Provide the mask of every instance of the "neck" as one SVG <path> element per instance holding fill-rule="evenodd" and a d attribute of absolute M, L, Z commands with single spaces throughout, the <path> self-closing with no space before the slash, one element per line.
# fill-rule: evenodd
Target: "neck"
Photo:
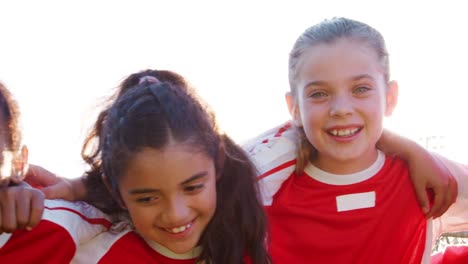
<path fill-rule="evenodd" d="M 342 159 L 338 156 L 339 157 L 332 157 L 319 154 L 311 163 L 319 169 L 329 173 L 336 174 L 343 174 L 341 175 L 351 174 L 359 172 L 368 168 L 377 160 L 378 154 L 378 149 L 374 148 L 363 155 L 350 159 Z"/>
<path fill-rule="evenodd" d="M 200 255 L 201 251 L 201 247 L 200 246 L 196 247 L 189 251 L 185 253 L 180 253 L 182 254 L 172 252 L 171 250 L 153 241 L 146 239 L 144 239 L 148 245 L 160 254 L 166 257 L 173 259 L 192 259 L 196 258 Z"/>

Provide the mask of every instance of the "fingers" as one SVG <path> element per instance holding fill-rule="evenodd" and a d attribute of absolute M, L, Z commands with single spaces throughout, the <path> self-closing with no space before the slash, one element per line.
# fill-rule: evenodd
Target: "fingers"
<path fill-rule="evenodd" d="M 16 204 L 14 200 L 14 197 L 15 193 L 10 189 L 12 188 L 3 188 L 2 191 L 0 195 L 1 207 L 1 228 L 3 232 L 7 232 L 10 233 L 17 229 L 16 214 Z"/>
<path fill-rule="evenodd" d="M 30 210 L 30 214 L 27 225 L 24 227 L 29 230 L 38 225 L 42 218 L 42 216 L 44 208 L 44 194 L 40 192 L 38 192 L 36 197 L 34 198 L 36 199 L 32 199 L 30 204 L 31 208 Z"/>
<path fill-rule="evenodd" d="M 426 213 L 426 218 L 435 218 L 439 216 L 445 212 L 446 210 L 446 206 L 445 202 L 447 194 L 446 193 L 446 187 L 445 187 L 438 185 L 440 186 L 434 187 L 430 190 L 433 197 L 433 202 L 432 206 L 429 211 L 429 212 Z"/>
<path fill-rule="evenodd" d="M 436 188 L 434 188 L 435 197 L 434 201 L 434 205 L 430 212 L 429 217 L 437 218 L 444 214 L 448 209 L 455 201 L 458 194 L 458 186 L 456 180 L 453 178 L 449 178 L 448 183 L 447 181 L 447 186 Z"/>
<path fill-rule="evenodd" d="M 415 190 L 418 202 L 424 214 L 427 214 L 430 210 L 430 203 L 425 184 L 420 182 L 414 182 L 414 190 Z"/>
<path fill-rule="evenodd" d="M 29 230 L 40 222 L 44 206 L 44 194 L 36 189 L 22 186 L 16 187 L 11 187 L 0 189 L 0 232 L 6 232 L 10 233 L 18 229 L 25 228 Z"/>
<path fill-rule="evenodd" d="M 458 189 L 457 182 L 451 173 L 448 169 L 439 159 L 435 158 L 436 163 L 438 168 L 445 177 L 440 178 L 439 181 L 434 182 L 428 187 L 432 189 L 434 193 L 434 203 L 433 207 L 427 216 L 435 218 L 439 217 L 444 214 L 455 200 L 458 195 Z"/>
<path fill-rule="evenodd" d="M 28 225 L 29 221 L 30 209 L 30 205 L 29 200 L 32 197 L 28 197 L 24 196 L 21 198 L 27 198 L 27 201 L 16 201 L 15 207 L 16 213 L 16 219 L 15 223 L 16 225 L 15 229 L 21 229 Z"/>

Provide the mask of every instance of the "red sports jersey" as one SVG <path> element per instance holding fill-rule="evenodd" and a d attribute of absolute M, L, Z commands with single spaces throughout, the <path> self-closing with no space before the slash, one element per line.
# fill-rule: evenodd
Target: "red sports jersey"
<path fill-rule="evenodd" d="M 200 248 L 196 248 L 191 252 L 183 254 L 176 254 L 158 244 L 144 239 L 129 228 L 122 231 L 113 231 L 102 233 L 86 244 L 79 248 L 75 258 L 75 263 L 97 263 L 101 264 L 112 263 L 134 263 L 177 264 L 193 264 L 197 263 L 196 259 L 200 252 Z M 245 264 L 250 264 L 251 262 L 249 257 L 244 257 Z"/>
<path fill-rule="evenodd" d="M 46 200 L 43 220 L 34 228 L 30 231 L 22 230 L 18 230 L 11 234 L 4 234 L 0 235 L 0 263 L 70 263 L 74 256 L 76 249 L 81 243 L 85 243 L 96 235 L 108 229 L 112 223 L 99 211 L 93 207 L 85 203 L 78 202 L 74 203 L 58 200 Z"/>
<path fill-rule="evenodd" d="M 468 246 L 466 245 L 462 245 L 458 246 L 450 246 L 445 249 L 445 251 L 436 254 L 432 257 L 431 262 L 433 264 L 467 264 L 468 262 Z"/>
<path fill-rule="evenodd" d="M 292 214 L 292 220 L 303 214 L 308 215 L 311 211 L 313 216 L 314 212 L 306 206 L 305 202 L 299 202 L 301 198 L 317 195 L 318 191 L 312 191 L 312 193 L 296 194 L 290 190 L 301 189 L 300 184 L 311 185 L 322 188 L 326 196 L 345 187 L 336 187 L 332 184 L 311 178 L 304 180 L 305 175 L 299 176 L 295 179 L 290 179 L 295 169 L 295 162 L 297 134 L 292 124 L 288 122 L 261 134 L 243 146 L 260 170 L 259 183 L 264 205 L 268 208 L 275 202 L 278 196 L 285 196 L 280 200 L 288 204 L 282 209 L 275 209 L 275 213 L 281 213 L 277 218 L 285 220 L 294 209 L 288 209 L 290 196 L 304 208 L 305 213 L 295 210 L 296 215 Z M 456 201 L 443 216 L 428 222 L 425 243 L 425 251 L 422 262 L 427 264 L 430 258 L 429 253 L 433 240 L 437 239 L 442 232 L 454 232 L 468 229 L 468 167 L 434 154 L 436 158 L 445 164 L 458 182 L 458 196 Z M 307 228 L 299 227 L 293 222 L 281 222 L 279 230 L 284 233 L 280 239 L 280 245 L 291 242 L 291 251 L 296 252 L 307 252 L 316 250 L 315 245 L 308 248 L 297 249 L 298 244 L 294 242 L 299 239 L 292 236 L 287 229 L 296 230 L 300 236 L 307 240 L 307 234 L 311 237 L 323 235 L 323 231 L 319 230 L 318 233 L 311 233 Z M 353 204 L 363 202 L 361 198 L 372 198 L 373 194 L 365 190 L 362 194 L 355 196 L 344 196 L 336 200 L 335 208 L 338 209 L 338 202 L 341 208 L 352 208 Z M 408 210 L 407 202 L 401 202 L 403 197 L 398 198 L 392 197 L 395 204 L 392 208 L 392 214 L 401 214 L 400 210 Z M 372 207 L 340 212 L 352 215 L 356 213 L 369 211 Z M 329 216 L 316 214 L 323 222 L 329 222 L 336 223 L 336 217 L 327 221 Z M 420 208 L 414 206 L 414 197 L 410 197 L 413 202 L 411 206 L 419 219 Z M 311 262 L 316 263 L 315 255 L 310 259 L 303 258 L 301 262 Z M 375 182 L 375 179 L 368 179 L 366 183 L 352 184 L 347 187 Z M 327 210 L 326 204 L 314 205 L 323 210 Z M 374 255 L 378 253 L 368 251 L 362 254 Z M 408 179 L 406 172 L 398 178 Z M 376 202 L 383 196 L 375 194 Z M 280 191 L 284 194 L 278 194 L 280 189 L 285 188 L 289 191 Z M 269 219 L 271 227 L 275 219 Z M 415 195 L 412 189 L 407 194 Z M 344 241 L 340 240 L 337 245 L 342 245 Z M 399 160 L 391 163 L 402 164 Z M 404 187 L 408 189 L 408 182 L 406 182 Z M 383 166 L 390 171 L 388 165 Z M 382 225 L 388 223 L 387 218 Z M 392 245 L 397 242 L 388 242 Z M 361 206 L 367 205 L 365 201 Z M 305 255 L 297 253 L 300 257 Z M 284 183 L 287 179 L 290 183 Z M 396 218 L 392 216 L 388 219 Z M 286 255 L 291 253 L 286 251 Z M 283 213 L 279 212 L 284 209 Z M 330 225 L 327 223 L 323 226 Z M 368 245 L 370 242 L 365 241 Z M 399 221 L 395 221 L 397 225 Z"/>
<path fill-rule="evenodd" d="M 146 263 L 169 264 L 191 264 L 195 263 L 195 256 L 185 256 L 179 259 L 167 257 L 159 253 L 137 234 L 127 228 L 126 230 L 118 232 L 109 232 L 103 233 L 96 237 L 78 250 L 76 258 L 76 261 L 80 263 L 99 263 L 103 264 L 108 263 Z"/>
<path fill-rule="evenodd" d="M 195 256 L 185 256 L 185 259 L 182 257 L 178 259 L 168 257 L 161 254 L 152 247 L 138 235 L 132 231 L 128 231 L 123 234 L 113 234 L 111 233 L 103 234 L 94 241 L 99 243 L 92 247 L 95 248 L 88 254 L 98 254 L 100 249 L 104 250 L 102 255 L 95 263 L 105 264 L 108 263 L 147 263 L 170 264 L 191 264 L 195 263 Z M 103 248 L 109 246 L 111 247 L 107 248 Z M 103 244 L 105 245 L 98 245 Z"/>
<path fill-rule="evenodd" d="M 359 173 L 350 175 L 331 175 L 311 165 L 307 166 L 303 175 L 289 177 L 274 196 L 272 205 L 266 207 L 270 230 L 270 253 L 275 263 L 304 263 L 312 259 L 317 263 L 421 263 L 426 243 L 426 220 L 417 201 L 408 173 L 406 165 L 400 160 L 387 158 L 385 163 L 383 153 L 381 159 L 368 169 Z"/>

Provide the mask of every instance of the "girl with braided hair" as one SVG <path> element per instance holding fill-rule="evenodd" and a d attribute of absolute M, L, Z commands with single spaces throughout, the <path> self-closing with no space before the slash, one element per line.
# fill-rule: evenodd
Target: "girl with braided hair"
<path fill-rule="evenodd" d="M 264 212 L 257 194 L 256 172 L 247 155 L 227 136 L 219 131 L 214 115 L 198 97 L 182 77 L 172 72 L 149 70 L 131 75 L 123 82 L 117 100 L 100 115 L 94 131 L 86 142 L 85 147 L 90 147 L 94 142 L 94 150 L 86 158 L 92 166 L 84 181 L 88 191 L 88 201 L 111 215 L 127 215 L 134 229 L 130 228 L 124 235 L 106 233 L 99 236 L 91 244 L 84 247 L 80 256 L 97 256 L 91 262 L 109 263 L 119 261 L 170 263 L 192 263 L 204 261 L 208 263 L 269 263 L 269 258 L 264 244 L 266 224 Z M 96 249 L 105 243 L 109 248 L 102 257 L 96 255 Z M 102 195 L 113 197 L 112 201 L 101 199 Z"/>

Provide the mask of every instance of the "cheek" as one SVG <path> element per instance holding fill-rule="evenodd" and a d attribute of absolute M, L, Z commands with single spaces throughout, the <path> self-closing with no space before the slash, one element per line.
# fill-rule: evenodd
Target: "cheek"
<path fill-rule="evenodd" d="M 367 104 L 363 105 L 363 109 L 371 116 L 373 120 L 376 120 L 376 122 L 381 122 L 385 115 L 386 109 L 386 104 L 385 100 L 370 100 Z"/>
<path fill-rule="evenodd" d="M 327 120 L 328 116 L 328 111 L 325 105 L 307 104 L 309 105 L 303 104 L 300 108 L 300 114 L 303 126 L 306 133 L 313 133 L 315 128 L 315 130 L 320 129 L 322 126 L 321 122 L 325 122 Z"/>
<path fill-rule="evenodd" d="M 128 212 L 133 224 L 135 228 L 139 232 L 144 236 L 147 236 L 151 231 L 156 223 L 157 214 L 156 208 L 150 207 L 142 207 L 140 208 L 129 208 Z"/>
<path fill-rule="evenodd" d="M 126 199 L 128 197 L 122 197 L 123 202 L 125 205 L 131 220 L 137 229 L 138 229 L 139 225 L 141 227 L 152 223 L 156 214 L 157 214 L 158 209 L 154 207 L 150 207 L 138 206 L 133 202 Z"/>

